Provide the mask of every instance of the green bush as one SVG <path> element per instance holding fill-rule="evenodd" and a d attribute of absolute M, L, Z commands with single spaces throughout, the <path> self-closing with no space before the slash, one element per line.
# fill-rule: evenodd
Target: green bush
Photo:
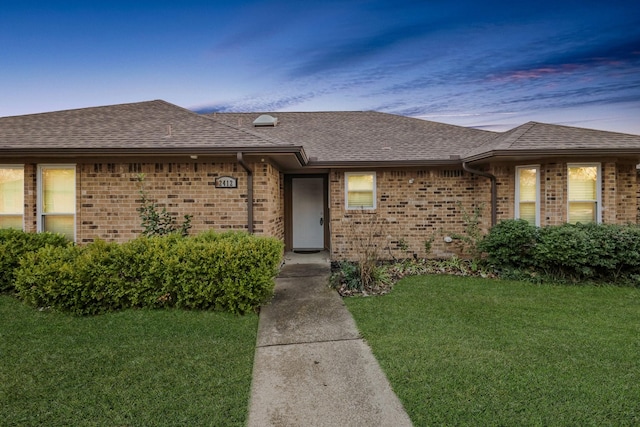
<path fill-rule="evenodd" d="M 169 273 L 173 253 L 177 244 L 185 239 L 176 234 L 161 237 L 141 237 L 120 245 L 115 262 L 120 266 L 119 277 L 117 284 L 118 291 L 124 305 L 128 307 L 146 307 L 151 308 L 170 307 L 175 305 L 176 295 Z"/>
<path fill-rule="evenodd" d="M 587 280 L 635 283 L 640 274 L 640 228 L 636 225 L 588 224 L 567 224 L 538 228 L 531 226 L 520 220 L 506 220 L 495 226 L 486 237 L 480 246 L 487 255 L 488 262 L 498 270 L 512 275 L 524 270 L 535 273 L 538 280 L 540 274 L 553 280 L 578 281 Z"/>
<path fill-rule="evenodd" d="M 193 238 L 186 238 L 175 234 L 159 237 L 142 237 L 123 244 L 109 243 L 97 241 L 83 247 L 45 248 L 26 256 L 16 271 L 15 286 L 21 299 L 35 307 L 48 307 L 81 315 L 88 315 L 134 307 L 154 308 L 163 307 L 177 307 L 193 309 L 212 309 L 241 314 L 255 310 L 273 294 L 274 283 L 283 249 L 282 243 L 278 239 L 252 236 L 245 233 L 225 233 L 221 235 L 207 233 Z"/>
<path fill-rule="evenodd" d="M 77 302 L 79 289 L 75 267 L 75 262 L 82 248 L 75 246 L 60 247 L 46 246 L 36 251 L 27 253 L 20 259 L 20 265 L 15 271 L 15 287 L 19 298 L 28 304 L 40 308 L 55 307 L 64 310 Z"/>
<path fill-rule="evenodd" d="M 540 230 L 539 242 L 533 254 L 536 265 L 538 269 L 556 277 L 574 279 L 572 280 L 593 279 L 615 281 L 621 278 L 628 278 L 640 272 L 640 228 L 634 225 L 588 224 L 566 224 L 558 226 L 545 227 Z"/>
<path fill-rule="evenodd" d="M 231 233 L 215 234 L 208 232 L 191 239 L 183 240 L 176 246 L 169 264 L 171 281 L 175 287 L 177 307 L 222 310 L 240 314 L 250 312 L 272 296 L 275 283 L 273 279 L 277 273 L 283 250 L 282 242 L 274 238 L 252 236 L 245 233 Z"/>
<path fill-rule="evenodd" d="M 336 289 L 343 288 L 348 291 L 360 292 L 364 289 L 359 275 L 360 269 L 356 263 L 345 261 L 341 261 L 330 277 L 331 286 Z"/>
<path fill-rule="evenodd" d="M 488 234 L 479 242 L 478 247 L 479 251 L 487 253 L 489 263 L 502 268 L 509 267 L 526 267 L 532 264 L 531 253 L 536 244 L 538 236 L 538 229 L 530 225 L 527 221 L 519 219 L 520 220 L 506 220 L 502 221 L 492 228 Z"/>
<path fill-rule="evenodd" d="M 191 227 L 192 215 L 184 215 L 182 224 L 178 224 L 177 218 L 167 211 L 166 207 L 160 209 L 156 203 L 148 197 L 147 193 L 144 187 L 145 174 L 139 174 L 137 178 L 140 185 L 141 206 L 137 210 L 141 220 L 141 225 L 143 229 L 142 235 L 147 237 L 162 236 L 175 233 L 179 233 L 182 236 L 187 236 Z"/>
<path fill-rule="evenodd" d="M 12 229 L 0 229 L 0 293 L 13 292 L 14 270 L 19 266 L 20 258 L 29 252 L 35 251 L 48 245 L 53 246 L 65 247 L 71 244 L 65 237 L 59 234 L 46 233 L 27 233 L 20 230 Z"/>

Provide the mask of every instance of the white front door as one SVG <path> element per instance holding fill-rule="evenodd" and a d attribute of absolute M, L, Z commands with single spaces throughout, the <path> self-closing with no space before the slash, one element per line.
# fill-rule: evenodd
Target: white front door
<path fill-rule="evenodd" d="M 292 216 L 293 250 L 324 249 L 324 219 L 323 186 L 323 178 L 292 178 Z"/>

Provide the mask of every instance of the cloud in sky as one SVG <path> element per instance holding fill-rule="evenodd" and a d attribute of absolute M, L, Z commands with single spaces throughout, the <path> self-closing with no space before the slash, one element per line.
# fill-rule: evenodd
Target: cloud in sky
<path fill-rule="evenodd" d="M 484 126 L 475 119 L 498 124 L 519 117 L 559 118 L 567 110 L 567 121 L 581 121 L 578 111 L 583 111 L 588 124 L 611 126 L 611 121 L 597 119 L 617 110 L 619 117 L 632 117 L 640 104 L 640 3 L 628 0 L 540 0 L 536 2 L 415 0 L 313 0 L 297 2 L 287 0 L 210 2 L 202 0 L 102 3 L 54 0 L 44 3 L 27 1 L 10 3 L 0 16 L 0 91 L 3 95 L 0 115 L 4 115 L 162 98 L 190 108 L 210 111 L 377 110 L 422 117 L 437 117 L 456 124 Z M 640 124 L 629 119 L 619 130 L 640 132 Z"/>

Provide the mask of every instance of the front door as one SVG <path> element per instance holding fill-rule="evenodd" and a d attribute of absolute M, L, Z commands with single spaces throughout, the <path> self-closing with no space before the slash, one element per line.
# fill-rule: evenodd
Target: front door
<path fill-rule="evenodd" d="M 309 250 L 324 249 L 324 226 L 323 177 L 315 177 L 313 178 L 292 178 L 292 241 L 294 250 Z"/>

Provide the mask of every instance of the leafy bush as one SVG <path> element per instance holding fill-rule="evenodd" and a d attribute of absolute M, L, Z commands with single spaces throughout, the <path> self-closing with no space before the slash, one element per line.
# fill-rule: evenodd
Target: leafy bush
<path fill-rule="evenodd" d="M 184 215 L 182 224 L 178 224 L 177 219 L 167 211 L 164 206 L 160 211 L 157 204 L 149 198 L 144 187 L 145 174 L 138 174 L 138 180 L 140 187 L 141 205 L 137 210 L 142 221 L 141 225 L 143 228 L 142 235 L 147 237 L 160 236 L 177 233 L 183 236 L 187 236 L 191 227 L 192 215 Z"/>
<path fill-rule="evenodd" d="M 0 293 L 13 292 L 14 271 L 19 265 L 20 258 L 24 255 L 29 252 L 35 251 L 48 245 L 53 246 L 65 247 L 71 244 L 64 236 L 47 232 L 43 233 L 27 233 L 20 230 L 12 229 L 0 229 Z"/>
<path fill-rule="evenodd" d="M 207 232 L 194 238 L 180 241 L 172 253 L 173 257 L 169 262 L 170 267 L 169 276 L 176 290 L 176 306 L 186 308 L 213 309 L 239 313 L 250 312 L 272 296 L 275 283 L 273 279 L 277 273 L 283 250 L 282 242 L 274 238 L 264 237 L 257 237 L 244 233 L 237 232 L 218 234 Z"/>
<path fill-rule="evenodd" d="M 554 280 L 568 281 L 594 280 L 609 282 L 637 282 L 636 278 L 640 276 L 640 227 L 632 225 L 594 224 L 565 224 L 557 226 L 548 226 L 538 229 L 521 220 L 506 220 L 493 227 L 480 246 L 487 254 L 487 261 L 496 268 L 513 277 L 527 271 L 540 280 L 539 274 Z"/>
<path fill-rule="evenodd" d="M 221 235 L 205 234 L 192 238 L 183 238 L 176 234 L 159 237 L 142 237 L 123 244 L 109 243 L 98 241 L 82 247 L 47 247 L 25 256 L 16 272 L 15 286 L 21 299 L 35 307 L 48 307 L 81 315 L 89 315 L 131 307 L 174 307 L 222 310 L 240 314 L 254 310 L 271 296 L 283 247 L 278 239 L 252 236 L 245 233 L 225 233 Z"/>
<path fill-rule="evenodd" d="M 527 221 L 519 219 L 520 220 L 505 220 L 500 222 L 490 230 L 490 232 L 479 242 L 478 246 L 479 252 L 484 252 L 488 254 L 488 262 L 494 266 L 505 267 L 526 267 L 531 265 L 531 252 L 536 244 L 538 236 L 538 229 L 530 225 Z"/>
<path fill-rule="evenodd" d="M 598 279 L 613 281 L 640 273 L 640 227 L 629 225 L 625 226 L 606 224 L 580 224 L 574 225 L 566 224 L 561 226 L 547 227 L 540 230 L 539 244 L 533 254 L 535 263 L 538 269 L 554 276 L 576 280 L 585 279 Z"/>
<path fill-rule="evenodd" d="M 335 267 L 330 277 L 330 282 L 332 287 L 338 289 L 343 289 L 347 292 L 360 292 L 364 289 L 360 278 L 359 269 L 356 263 L 345 261 L 340 261 Z"/>

